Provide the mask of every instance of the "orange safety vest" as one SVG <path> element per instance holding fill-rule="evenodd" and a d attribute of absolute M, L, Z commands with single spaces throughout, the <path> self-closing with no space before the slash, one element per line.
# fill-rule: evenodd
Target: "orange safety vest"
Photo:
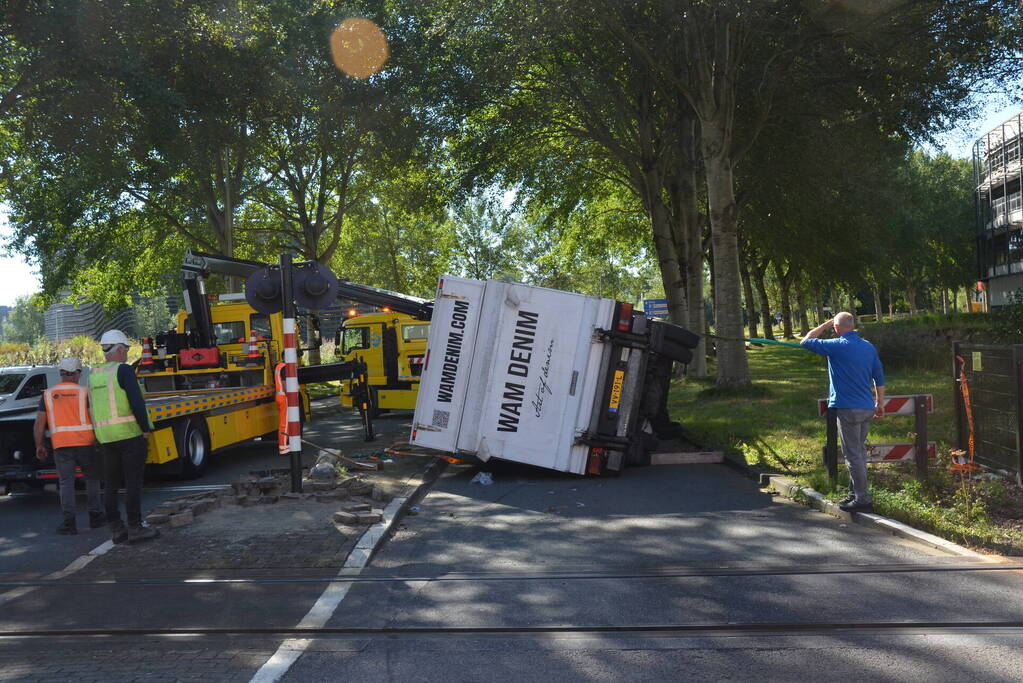
<path fill-rule="evenodd" d="M 278 410 L 279 418 L 279 426 L 278 433 L 279 441 L 278 445 L 280 454 L 288 454 L 290 451 L 289 439 L 287 434 L 288 418 L 287 414 L 288 410 L 286 392 L 284 384 L 285 362 L 279 362 L 274 369 L 274 374 L 276 393 L 275 398 Z"/>
<path fill-rule="evenodd" d="M 44 402 L 52 444 L 55 449 L 61 448 L 92 445 L 96 443 L 94 430 L 87 404 L 88 389 L 75 382 L 62 382 L 44 391 Z"/>

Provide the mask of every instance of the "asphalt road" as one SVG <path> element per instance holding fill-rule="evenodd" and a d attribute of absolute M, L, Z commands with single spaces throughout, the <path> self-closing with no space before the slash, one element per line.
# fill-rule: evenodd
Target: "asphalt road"
<path fill-rule="evenodd" d="M 0 577 L 12 573 L 41 576 L 61 569 L 110 538 L 108 529 L 89 529 L 84 490 L 78 492 L 78 536 L 61 536 L 54 533 L 61 520 L 59 498 L 55 489 L 41 490 L 18 490 L 11 495 L 0 495 Z M 143 514 L 165 500 L 193 491 L 224 486 L 249 472 L 290 467 L 290 459 L 277 453 L 276 441 L 249 441 L 213 454 L 203 477 L 193 480 L 180 480 L 163 477 L 157 472 L 147 472 L 142 504 Z M 386 415 L 377 420 L 376 429 L 382 435 L 376 442 L 361 444 L 362 424 L 348 408 L 342 412 L 333 397 L 313 401 L 314 420 L 305 426 L 304 435 L 318 444 L 329 447 L 344 440 L 349 452 L 378 450 L 388 443 L 387 438 L 407 437 L 410 414 Z M 303 456 L 303 467 L 315 462 L 314 449 L 307 448 Z"/>
<path fill-rule="evenodd" d="M 400 631 L 393 638 L 368 640 L 358 649 L 323 640 L 305 652 L 289 670 L 285 681 L 333 680 L 342 670 L 348 680 L 489 680 L 506 681 L 595 680 L 814 680 L 847 676 L 862 680 L 1019 680 L 1023 664 L 1018 633 L 949 634 L 934 630 L 864 633 L 824 625 L 879 622 L 980 621 L 1016 620 L 1023 612 L 1023 576 L 1020 572 L 803 574 L 663 577 L 656 574 L 680 570 L 792 568 L 800 572 L 845 567 L 938 566 L 951 558 L 775 498 L 725 466 L 706 465 L 629 470 L 620 479 L 574 478 L 518 467 L 491 468 L 496 483 L 487 487 L 470 483 L 473 470 L 450 468 L 371 565 L 372 574 L 418 577 L 463 573 L 467 580 L 356 584 L 330 622 L 331 627 L 376 627 Z M 794 634 L 742 634 L 712 629 L 740 625 L 819 624 L 822 628 Z M 443 634 L 451 628 L 520 629 L 519 633 Z M 670 630 L 670 626 L 712 628 L 701 638 Z M 615 628 L 664 627 L 657 633 L 615 632 Z M 439 629 L 438 635 L 400 634 L 409 629 Z M 539 634 L 528 632 L 539 627 L 563 631 Z"/>
<path fill-rule="evenodd" d="M 766 493 L 731 468 L 713 465 L 629 469 L 619 478 L 579 478 L 526 467 L 496 464 L 484 467 L 495 479 L 490 487 L 470 482 L 479 468 L 450 465 L 386 542 L 325 624 L 338 632 L 304 640 L 293 664 L 280 670 L 285 681 L 493 681 L 747 680 L 786 681 L 830 679 L 1018 681 L 1023 670 L 1023 630 L 1016 628 L 937 628 L 936 623 L 1020 621 L 1023 610 L 1023 573 L 1016 571 L 903 571 L 910 567 L 939 569 L 965 561 L 809 510 Z M 0 611 L 2 629 L 162 625 L 169 628 L 295 627 L 322 594 L 324 582 L 219 585 L 191 584 L 45 588 L 8 602 Z M 133 680 L 250 680 L 281 646 L 284 635 L 226 634 L 204 636 L 0 639 L 1 680 Z M 86 551 L 107 537 L 95 531 L 67 539 L 52 534 L 57 515 L 56 494 L 0 499 L 0 576 L 32 576 L 67 565 L 79 544 Z M 268 443 L 217 455 L 204 479 L 185 486 L 227 483 L 240 474 L 285 464 Z M 357 421 L 335 415 L 309 425 L 308 436 L 315 441 L 357 440 Z M 155 482 L 146 494 L 147 505 L 177 494 L 182 482 Z M 407 415 L 381 419 L 379 427 L 395 438 L 407 430 Z"/>

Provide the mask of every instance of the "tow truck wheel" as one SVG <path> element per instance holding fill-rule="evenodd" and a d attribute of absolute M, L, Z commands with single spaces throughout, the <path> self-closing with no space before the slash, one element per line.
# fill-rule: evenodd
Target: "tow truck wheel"
<path fill-rule="evenodd" d="M 175 433 L 181 467 L 181 477 L 188 479 L 194 479 L 200 477 L 207 466 L 210 452 L 209 440 L 204 423 L 200 420 L 186 419 L 175 426 Z"/>

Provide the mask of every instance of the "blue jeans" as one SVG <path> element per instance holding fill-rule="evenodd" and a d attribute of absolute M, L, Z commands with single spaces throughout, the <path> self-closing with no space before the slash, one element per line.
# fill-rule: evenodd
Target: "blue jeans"
<path fill-rule="evenodd" d="M 857 503 L 872 503 L 872 498 L 868 487 L 866 466 L 868 457 L 866 446 L 866 439 L 874 413 L 874 409 L 837 409 L 837 418 L 842 444 L 842 450 L 848 469 L 850 477 L 850 491 L 855 497 Z"/>

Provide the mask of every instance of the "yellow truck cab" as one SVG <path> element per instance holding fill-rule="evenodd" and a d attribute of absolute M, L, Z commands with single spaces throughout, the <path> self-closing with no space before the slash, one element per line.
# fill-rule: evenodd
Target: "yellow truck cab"
<path fill-rule="evenodd" d="M 367 366 L 371 417 L 385 410 L 414 410 L 429 332 L 429 321 L 393 311 L 383 311 L 347 317 L 343 322 L 337 353 L 338 359 L 344 361 L 362 360 Z M 340 405 L 347 407 L 353 407 L 352 384 L 351 380 L 341 380 Z"/>

